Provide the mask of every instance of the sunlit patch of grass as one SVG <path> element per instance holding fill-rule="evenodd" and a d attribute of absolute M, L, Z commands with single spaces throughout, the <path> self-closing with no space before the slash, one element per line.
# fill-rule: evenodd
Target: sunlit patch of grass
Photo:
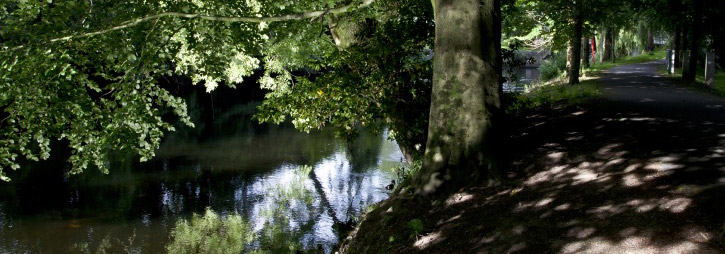
<path fill-rule="evenodd" d="M 585 104 L 593 102 L 601 98 L 601 92 L 597 86 L 595 79 L 584 80 L 579 84 L 573 85 L 569 85 L 560 80 L 557 82 L 551 82 L 534 84 L 526 87 L 525 92 L 514 96 L 506 110 L 507 114 L 515 114 L 538 109 L 550 109 L 558 107 L 565 107 Z"/>
<path fill-rule="evenodd" d="M 635 56 L 630 56 L 618 58 L 613 62 L 609 61 L 605 62 L 590 63 L 590 68 L 584 68 L 583 74 L 588 76 L 591 75 L 595 75 L 604 70 L 606 70 L 620 65 L 647 62 L 655 60 L 665 59 L 666 55 L 666 51 L 662 50 L 658 50 L 651 53 L 647 53 Z"/>

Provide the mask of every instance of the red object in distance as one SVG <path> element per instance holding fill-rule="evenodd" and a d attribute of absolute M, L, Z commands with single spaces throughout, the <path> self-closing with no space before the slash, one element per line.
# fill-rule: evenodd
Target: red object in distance
<path fill-rule="evenodd" d="M 596 64 L 595 54 L 596 48 L 596 41 L 594 35 L 591 39 L 591 44 L 590 42 L 591 48 L 591 58 L 593 63 Z"/>

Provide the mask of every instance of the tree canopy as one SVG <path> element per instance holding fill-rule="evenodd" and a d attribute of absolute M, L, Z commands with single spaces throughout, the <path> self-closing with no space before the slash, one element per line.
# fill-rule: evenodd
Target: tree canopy
<path fill-rule="evenodd" d="M 400 5 L 399 1 L 354 1 L 346 5 L 335 1 L 195 1 L 2 1 L 0 32 L 0 83 L 2 116 L 0 158 L 0 178 L 8 180 L 4 170 L 19 168 L 18 157 L 34 160 L 50 157 L 51 140 L 65 140 L 71 149 L 71 174 L 80 172 L 93 164 L 106 173 L 108 169 L 108 152 L 115 150 L 128 150 L 140 155 L 142 161 L 153 156 L 164 132 L 174 129 L 169 119 L 162 117 L 165 112 L 171 112 L 191 127 L 184 102 L 163 87 L 161 80 L 164 76 L 181 75 L 190 77 L 193 83 L 204 84 L 209 91 L 220 85 L 234 86 L 258 70 L 264 70 L 259 84 L 270 91 L 269 98 L 284 98 L 296 83 L 293 71 L 304 69 L 318 70 L 326 67 L 320 61 L 340 50 L 339 36 L 333 36 L 333 31 L 349 32 L 349 25 L 369 17 L 377 17 L 380 23 L 398 22 L 393 6 Z M 312 115 L 276 109 L 293 116 L 295 123 L 302 129 L 318 127 L 322 124 L 309 121 Z M 280 120 L 279 114 L 269 113 L 262 120 Z M 425 24 L 425 13 L 416 13 Z M 359 107 L 354 102 L 349 107 Z"/>
<path fill-rule="evenodd" d="M 192 127 L 184 101 L 166 88 L 165 77 L 186 76 L 195 84 L 203 84 L 209 92 L 220 85 L 234 87 L 257 73 L 261 76 L 256 82 L 268 92 L 257 117 L 260 121 L 278 123 L 289 120 L 303 132 L 332 125 L 343 136 L 354 136 L 359 125 L 380 129 L 388 127 L 409 158 L 421 158 L 430 140 L 429 128 L 430 104 L 438 93 L 453 96 L 447 92 L 430 92 L 436 81 L 433 62 L 434 28 L 442 24 L 434 21 L 435 6 L 453 4 L 459 7 L 464 3 L 426 2 L 407 0 L 362 0 L 352 1 L 320 0 L 298 1 L 280 0 L 210 1 L 188 0 L 158 1 L 111 1 L 1 0 L 0 8 L 0 179 L 7 180 L 6 170 L 19 168 L 20 159 L 38 160 L 50 157 L 51 143 L 60 140 L 71 148 L 69 173 L 78 173 L 92 165 L 107 173 L 109 151 L 124 150 L 138 154 L 142 161 L 152 157 L 164 133 L 172 130 L 175 118 Z M 655 0 L 621 1 L 608 0 L 502 1 L 478 1 L 478 7 L 487 8 L 482 19 L 496 24 L 483 30 L 486 38 L 496 40 L 503 32 L 505 45 L 517 39 L 532 47 L 550 46 L 556 50 L 567 46 L 570 83 L 578 83 L 581 38 L 594 34 L 615 34 L 617 26 L 632 26 L 634 17 L 648 18 L 637 29 L 681 30 L 715 16 L 720 12 L 707 9 L 698 19 L 693 4 L 701 1 Z M 704 33 L 708 47 L 721 41 L 716 28 L 690 31 Z M 687 22 L 661 18 L 673 11 L 667 8 L 680 4 L 688 11 L 678 12 Z M 500 58 L 483 54 L 482 58 L 500 73 Z M 494 113 L 500 106 L 498 95 L 491 90 L 484 94 L 496 99 L 487 102 Z M 500 90 L 500 82 L 486 77 L 483 85 L 488 89 Z M 500 49 L 498 43 L 487 45 L 483 39 L 478 46 Z M 606 38 L 607 50 L 613 50 L 613 38 Z M 633 34 L 624 31 L 621 38 L 632 40 Z M 441 71 L 456 71 L 440 65 Z"/>

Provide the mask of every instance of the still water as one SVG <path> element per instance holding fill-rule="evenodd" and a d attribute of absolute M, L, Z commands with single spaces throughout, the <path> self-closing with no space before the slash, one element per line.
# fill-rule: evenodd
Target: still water
<path fill-rule="evenodd" d="M 162 253 L 177 220 L 190 218 L 193 213 L 202 214 L 207 207 L 221 215 L 237 213 L 249 221 L 256 231 L 261 231 L 270 212 L 280 205 L 279 200 L 269 193 L 278 193 L 281 187 L 295 186 L 306 191 L 307 206 L 291 200 L 284 211 L 288 220 L 282 224 L 297 243 L 307 249 L 321 248 L 328 253 L 339 239 L 332 226 L 335 221 L 345 222 L 360 215 L 367 206 L 385 199 L 389 193 L 383 187 L 396 177 L 392 169 L 402 163 L 403 157 L 395 143 L 388 140 L 385 132 L 376 134 L 364 131 L 351 142 L 342 141 L 326 130 L 306 134 L 299 132 L 289 125 L 261 125 L 252 120 L 257 101 L 213 107 L 198 99 L 207 95 L 199 94 L 186 99 L 197 128 L 179 128 L 166 136 L 154 159 L 143 163 L 131 156 L 116 155 L 111 162 L 111 174 L 105 175 L 89 169 L 83 174 L 67 177 L 63 173 L 69 169 L 62 152 L 55 152 L 48 161 L 28 164 L 15 173 L 11 183 L 0 183 L 0 253 L 72 253 L 85 244 L 93 252 L 104 240 L 111 243 L 110 253 Z M 299 167 L 309 165 L 312 170 L 299 181 Z"/>

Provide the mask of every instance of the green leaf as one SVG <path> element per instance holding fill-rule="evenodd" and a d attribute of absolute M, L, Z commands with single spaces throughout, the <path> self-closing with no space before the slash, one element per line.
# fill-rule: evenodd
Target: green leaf
<path fill-rule="evenodd" d="M 412 219 L 414 220 L 410 220 L 407 224 L 407 228 L 411 230 L 415 234 L 419 234 L 423 229 L 423 222 L 419 219 Z"/>

